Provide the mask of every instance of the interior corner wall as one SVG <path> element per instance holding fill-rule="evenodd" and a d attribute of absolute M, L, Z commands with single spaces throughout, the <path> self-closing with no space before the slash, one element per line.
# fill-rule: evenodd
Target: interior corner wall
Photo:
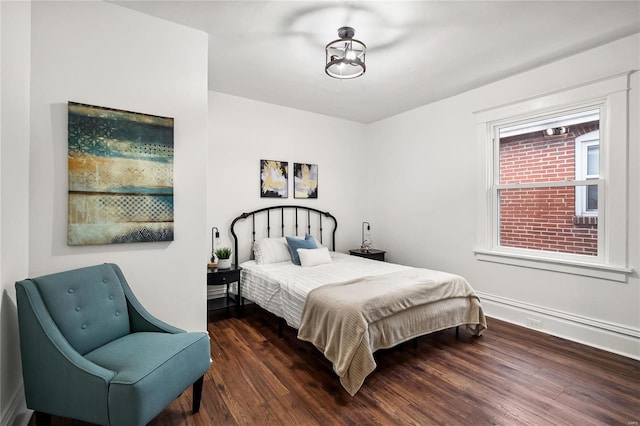
<path fill-rule="evenodd" d="M 226 246 L 232 247 L 232 239 L 229 228 L 233 218 L 244 212 L 271 205 L 286 204 L 295 204 L 308 206 L 331 212 L 337 217 L 339 230 L 336 237 L 336 249 L 343 252 L 360 244 L 360 228 L 364 212 L 359 203 L 364 186 L 371 183 L 371 177 L 362 172 L 367 170 L 364 152 L 365 142 L 364 133 L 366 126 L 362 124 L 216 92 L 209 92 L 209 162 L 207 221 L 209 230 L 215 225 L 220 231 L 221 237 L 217 247 Z M 289 168 L 289 197 L 285 198 L 260 198 L 260 159 L 287 161 Z M 318 164 L 318 199 L 295 199 L 293 193 L 293 166 L 295 162 Z M 208 249 L 199 256 L 204 263 L 211 254 L 211 243 L 209 238 Z"/>
<path fill-rule="evenodd" d="M 371 165 L 378 170 L 389 169 L 389 165 L 401 164 L 404 173 L 386 176 L 367 197 L 373 220 L 382 225 L 379 248 L 387 249 L 389 260 L 417 266 L 450 271 L 465 276 L 479 293 L 488 315 L 524 325 L 531 324 L 531 319 L 541 322 L 539 330 L 640 359 L 640 209 L 640 175 L 635 165 L 640 164 L 638 71 L 632 74 L 629 95 L 629 133 L 628 266 L 635 270 L 626 283 L 622 283 L 547 271 L 477 261 L 473 252 L 476 241 L 476 201 L 484 183 L 478 181 L 478 170 L 485 162 L 483 147 L 478 146 L 474 112 L 569 87 L 640 67 L 640 36 L 636 34 L 474 90 L 374 123 L 367 128 Z"/>
<path fill-rule="evenodd" d="M 164 321 L 188 330 L 206 330 L 206 271 L 201 254 L 206 249 L 207 235 L 205 229 L 207 162 L 207 62 L 208 37 L 205 33 L 105 2 L 58 1 L 32 3 L 31 88 L 31 129 L 29 221 L 29 275 L 34 276 L 111 261 L 120 265 L 135 294 L 150 312 Z M 67 246 L 67 105 L 69 101 L 174 118 L 174 241 L 164 242 L 77 246 Z"/>
<path fill-rule="evenodd" d="M 29 232 L 28 217 L 29 175 L 29 99 L 31 8 L 31 2 L 0 2 L 0 90 L 1 96 L 0 115 L 0 277 L 2 288 L 0 310 L 0 425 L 21 425 L 27 422 L 23 392 L 14 283 L 28 274 L 28 238 Z"/>

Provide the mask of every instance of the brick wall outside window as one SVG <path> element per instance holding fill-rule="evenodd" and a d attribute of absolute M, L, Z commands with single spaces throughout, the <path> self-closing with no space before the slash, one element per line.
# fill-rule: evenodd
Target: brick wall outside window
<path fill-rule="evenodd" d="M 575 218 L 575 188 L 571 186 L 546 188 L 510 189 L 500 191 L 500 246 L 534 249 L 556 252 L 591 255 L 597 255 L 597 218 Z M 558 182 L 575 179 L 575 138 L 581 135 L 599 128 L 599 121 L 569 126 L 569 132 L 565 135 L 546 137 L 540 131 L 500 139 L 500 184 L 543 182 Z"/>

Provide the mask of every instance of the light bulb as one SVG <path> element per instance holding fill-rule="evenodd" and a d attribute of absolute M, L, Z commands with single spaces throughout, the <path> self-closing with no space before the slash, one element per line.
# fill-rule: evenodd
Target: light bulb
<path fill-rule="evenodd" d="M 349 50 L 346 52 L 346 56 L 345 56 L 347 60 L 355 60 L 357 56 L 355 52 L 353 50 Z"/>

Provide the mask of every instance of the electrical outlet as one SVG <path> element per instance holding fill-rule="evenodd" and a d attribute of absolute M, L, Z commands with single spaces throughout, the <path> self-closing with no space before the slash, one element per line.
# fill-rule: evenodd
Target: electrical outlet
<path fill-rule="evenodd" d="M 535 319 L 531 318 L 527 318 L 527 326 L 531 328 L 540 329 L 542 326 L 542 321 L 540 320 Z"/>

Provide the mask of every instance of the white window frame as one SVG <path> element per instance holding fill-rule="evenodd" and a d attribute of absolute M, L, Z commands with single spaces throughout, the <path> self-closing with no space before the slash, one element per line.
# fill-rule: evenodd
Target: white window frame
<path fill-rule="evenodd" d="M 500 145 L 501 135 L 504 136 L 503 129 L 512 129 L 515 125 L 507 119 L 492 123 L 492 140 L 494 160 L 491 165 L 494 175 L 492 180 L 489 184 L 491 192 L 491 216 L 496 228 L 493 244 L 497 251 L 519 255 L 526 255 L 534 257 L 542 257 L 570 261 L 603 263 L 603 226 L 598 226 L 598 239 L 597 256 L 531 249 L 502 246 L 500 242 L 500 231 L 499 194 L 501 190 L 534 188 L 573 187 L 575 192 L 580 192 L 580 189 L 584 189 L 588 183 L 586 179 L 578 180 L 553 181 L 509 184 L 501 184 L 499 167 L 500 161 Z M 597 110 L 598 114 L 593 114 L 593 118 L 598 117 L 602 128 L 604 126 L 603 119 L 605 113 L 603 103 L 600 99 L 591 103 L 572 105 L 556 110 L 546 111 L 541 114 L 534 113 L 523 117 L 517 117 L 516 125 L 522 123 L 539 122 L 544 123 L 542 127 L 548 127 L 550 122 L 565 123 L 566 117 L 583 116 Z M 599 188 L 599 194 L 602 194 L 604 186 L 602 178 L 594 180 Z M 601 224 L 605 223 L 604 215 L 598 220 Z"/>
<path fill-rule="evenodd" d="M 580 136 L 575 139 L 575 180 L 592 180 L 599 179 L 599 175 L 590 175 L 587 173 L 588 165 L 588 149 L 592 146 L 599 146 L 599 129 Z M 587 209 L 587 186 L 576 187 L 575 200 L 575 214 L 579 217 L 598 217 L 598 211 Z M 600 194 L 598 191 L 598 198 L 600 198 Z"/>
<path fill-rule="evenodd" d="M 474 252 L 478 260 L 594 277 L 624 282 L 633 270 L 627 267 L 627 184 L 628 176 L 626 159 L 628 140 L 627 130 L 628 110 L 629 71 L 574 87 L 485 110 L 475 112 L 478 140 L 484 150 L 484 159 L 479 168 L 479 182 L 484 182 L 478 193 L 477 243 Z M 600 179 L 598 183 L 599 204 L 598 231 L 598 256 L 589 256 L 505 247 L 499 245 L 498 205 L 496 180 L 498 163 L 496 139 L 499 128 L 512 126 L 563 112 L 600 108 Z M 586 183 L 579 181 L 573 181 L 573 185 Z M 607 217 L 617 218 L 608 222 Z"/>

